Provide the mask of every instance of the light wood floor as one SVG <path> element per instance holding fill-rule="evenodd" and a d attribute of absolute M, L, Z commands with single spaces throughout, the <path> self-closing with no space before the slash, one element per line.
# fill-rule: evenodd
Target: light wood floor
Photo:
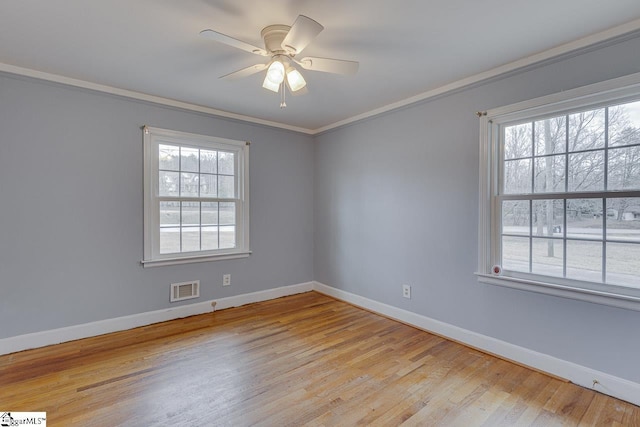
<path fill-rule="evenodd" d="M 0 357 L 0 411 L 46 411 L 48 426 L 239 426 L 248 425 L 285 426 L 290 425 L 329 426 L 374 425 L 472 426 L 553 425 L 640 426 L 640 407 L 547 376 L 312 292 L 270 301 Z"/>

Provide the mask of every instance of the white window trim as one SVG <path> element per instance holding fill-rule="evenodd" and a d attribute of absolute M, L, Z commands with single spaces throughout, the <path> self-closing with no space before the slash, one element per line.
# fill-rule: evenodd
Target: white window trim
<path fill-rule="evenodd" d="M 144 267 L 151 267 L 200 262 L 224 260 L 248 257 L 251 253 L 249 243 L 249 149 L 250 143 L 246 141 L 239 141 L 145 126 L 143 126 L 144 160 L 144 258 L 141 262 Z M 242 205 L 237 214 L 236 235 L 236 248 L 225 250 L 207 251 L 182 254 L 161 254 L 155 249 L 159 245 L 155 242 L 159 239 L 159 212 L 154 207 L 158 190 L 157 165 L 157 155 L 154 156 L 157 139 L 165 142 L 209 148 L 211 143 L 217 146 L 226 146 L 238 152 L 237 160 L 238 174 L 238 198 L 242 200 Z"/>
<path fill-rule="evenodd" d="M 500 160 L 497 133 L 500 124 L 553 113 L 558 113 L 583 107 L 614 102 L 623 102 L 628 99 L 637 98 L 640 94 L 640 72 L 630 75 L 490 110 L 480 113 L 479 182 L 479 231 L 478 270 L 476 274 L 480 282 L 573 299 L 640 311 L 640 289 L 636 289 L 557 278 L 552 278 L 530 274 L 527 279 L 500 275 L 492 272 L 492 261 L 498 259 L 499 245 L 494 241 L 500 226 L 500 220 L 497 214 L 498 208 L 493 201 L 498 189 L 497 172 Z"/>

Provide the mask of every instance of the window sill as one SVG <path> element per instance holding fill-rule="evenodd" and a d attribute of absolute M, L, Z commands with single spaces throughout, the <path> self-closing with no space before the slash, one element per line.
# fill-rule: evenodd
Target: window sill
<path fill-rule="evenodd" d="M 246 252 L 239 252 L 215 255 L 193 256 L 187 257 L 165 258 L 150 260 L 142 260 L 141 263 L 144 268 L 153 267 L 174 265 L 183 264 L 203 262 L 217 261 L 235 259 L 246 258 L 250 256 L 252 252 L 248 251 Z"/>
<path fill-rule="evenodd" d="M 581 288 L 575 287 L 568 285 L 544 282 L 506 276 L 500 276 L 484 273 L 475 273 L 479 282 L 527 291 L 594 303 L 632 310 L 640 311 L 640 292 L 633 293 L 634 289 L 627 289 L 627 294 L 609 292 L 600 290 Z"/>

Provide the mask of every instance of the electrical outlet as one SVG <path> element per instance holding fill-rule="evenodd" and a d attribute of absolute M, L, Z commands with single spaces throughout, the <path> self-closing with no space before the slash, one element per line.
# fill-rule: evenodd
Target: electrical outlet
<path fill-rule="evenodd" d="M 402 294 L 404 298 L 406 298 L 410 299 L 411 297 L 411 286 L 409 285 L 403 285 L 402 288 L 403 294 Z"/>
<path fill-rule="evenodd" d="M 223 286 L 227 286 L 231 285 L 231 274 L 224 274 L 223 277 Z"/>

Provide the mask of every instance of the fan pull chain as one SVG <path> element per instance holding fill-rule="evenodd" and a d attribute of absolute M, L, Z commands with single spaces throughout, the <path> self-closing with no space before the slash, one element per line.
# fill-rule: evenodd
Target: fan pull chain
<path fill-rule="evenodd" d="M 281 83 L 280 87 L 281 91 L 281 100 L 280 107 L 281 109 L 286 108 L 285 90 L 285 86 L 284 83 Z"/>

